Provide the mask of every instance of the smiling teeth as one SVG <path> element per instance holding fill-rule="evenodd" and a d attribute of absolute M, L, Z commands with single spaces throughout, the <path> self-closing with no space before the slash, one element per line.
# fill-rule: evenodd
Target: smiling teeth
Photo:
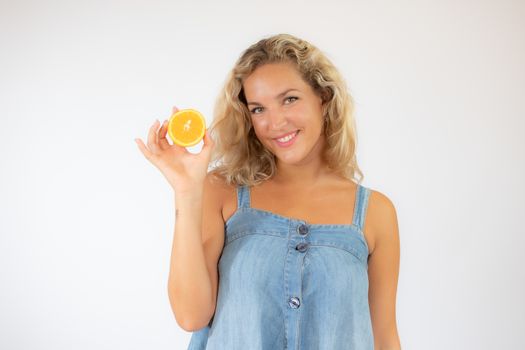
<path fill-rule="evenodd" d="M 286 142 L 290 140 L 294 137 L 296 136 L 297 132 L 295 133 L 290 135 L 283 138 L 277 139 L 277 141 L 282 142 Z"/>

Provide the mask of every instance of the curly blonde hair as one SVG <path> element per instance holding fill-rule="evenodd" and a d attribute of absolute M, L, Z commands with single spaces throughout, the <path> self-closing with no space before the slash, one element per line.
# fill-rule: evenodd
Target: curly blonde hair
<path fill-rule="evenodd" d="M 326 144 L 322 154 L 330 169 L 345 178 L 361 183 L 363 175 L 357 164 L 355 152 L 357 140 L 355 121 L 353 112 L 354 106 L 353 100 L 340 73 L 324 54 L 316 47 L 306 41 L 288 34 L 278 34 L 258 41 L 243 52 L 230 72 L 216 101 L 214 112 L 214 119 L 210 128 L 210 135 L 216 143 L 211 158 L 212 174 L 220 175 L 230 185 L 255 185 L 274 176 L 276 171 L 276 157 L 262 145 L 255 134 L 243 89 L 243 82 L 257 67 L 269 63 L 289 62 L 293 64 L 304 79 L 323 100 L 322 109 L 325 122 L 324 129 Z"/>

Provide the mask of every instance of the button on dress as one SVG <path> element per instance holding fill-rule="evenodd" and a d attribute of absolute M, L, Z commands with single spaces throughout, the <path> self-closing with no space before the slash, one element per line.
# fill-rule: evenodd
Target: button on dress
<path fill-rule="evenodd" d="M 373 350 L 374 346 L 368 299 L 368 260 L 369 250 L 362 231 L 369 197 L 370 189 L 358 184 L 355 198 L 352 224 L 310 224 L 304 220 L 278 215 L 268 211 L 252 208 L 250 202 L 250 188 L 246 186 L 237 186 L 237 211 L 225 222 L 225 244 L 218 264 L 219 272 L 219 283 L 216 310 L 208 325 L 192 333 L 188 350 L 346 350 Z"/>

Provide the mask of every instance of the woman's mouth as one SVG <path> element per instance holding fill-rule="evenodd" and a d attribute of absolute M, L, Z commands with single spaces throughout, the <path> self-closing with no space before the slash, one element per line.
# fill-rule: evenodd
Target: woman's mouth
<path fill-rule="evenodd" d="M 278 139 L 274 139 L 274 140 L 278 146 L 283 147 L 288 147 L 292 145 L 294 143 L 299 132 L 299 130 L 298 130 L 293 133 L 289 134 L 286 136 Z"/>

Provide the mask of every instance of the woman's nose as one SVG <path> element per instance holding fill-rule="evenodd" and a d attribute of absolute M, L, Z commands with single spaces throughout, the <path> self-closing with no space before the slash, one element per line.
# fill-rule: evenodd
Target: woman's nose
<path fill-rule="evenodd" d="M 270 127 L 274 130 L 278 130 L 283 129 L 281 128 L 287 124 L 287 122 L 286 117 L 283 112 L 279 110 L 276 110 L 271 112 L 269 117 L 270 123 Z"/>

